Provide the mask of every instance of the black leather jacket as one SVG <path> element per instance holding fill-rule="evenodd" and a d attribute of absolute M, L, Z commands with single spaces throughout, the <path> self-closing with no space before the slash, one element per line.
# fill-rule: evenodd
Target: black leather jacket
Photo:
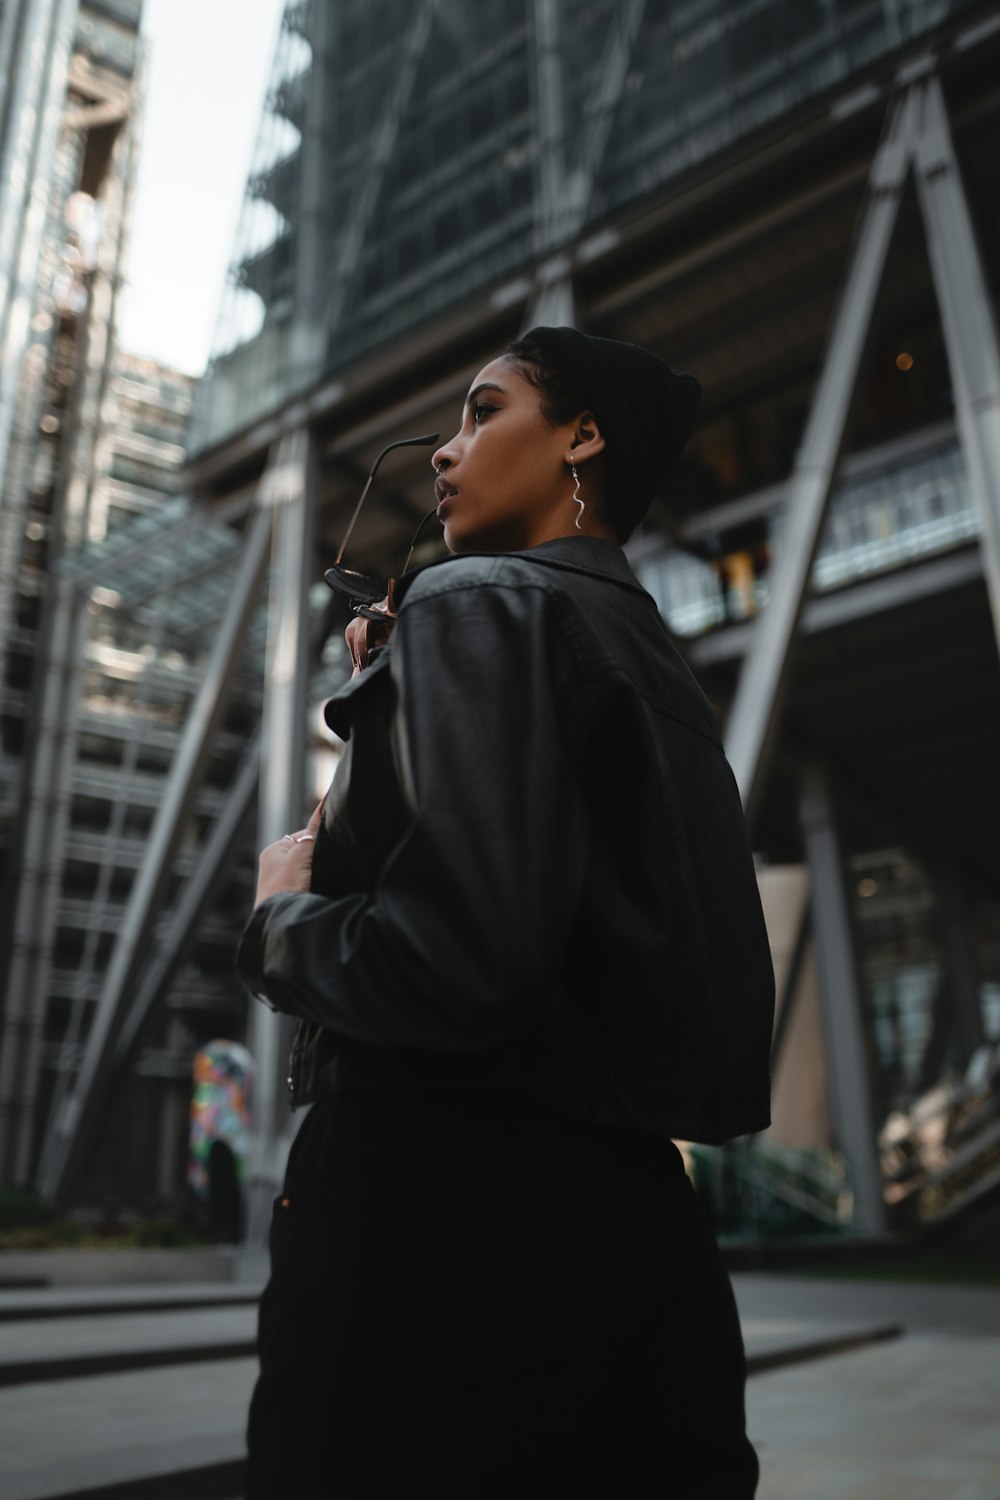
<path fill-rule="evenodd" d="M 773 973 L 739 796 L 711 710 L 618 546 L 590 538 L 562 538 L 523 553 L 458 556 L 418 571 L 400 589 L 400 615 L 389 646 L 326 706 L 327 721 L 349 743 L 329 796 L 315 853 L 312 895 L 272 895 L 253 914 L 239 947 L 238 968 L 249 988 L 300 1021 L 292 1061 L 293 1103 L 339 1088 L 514 1087 L 564 1115 L 712 1144 L 768 1126 Z"/>

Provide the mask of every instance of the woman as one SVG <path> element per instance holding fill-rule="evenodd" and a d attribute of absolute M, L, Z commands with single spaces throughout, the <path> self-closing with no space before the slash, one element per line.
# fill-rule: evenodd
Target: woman
<path fill-rule="evenodd" d="M 293 1102 L 314 1102 L 294 1145 L 272 1229 L 272 1277 L 260 1309 L 261 1370 L 249 1427 L 251 1496 L 389 1496 L 657 1495 L 741 1499 L 754 1495 L 758 1463 L 744 1432 L 742 1343 L 729 1283 L 670 1137 L 716 1142 L 766 1126 L 773 977 L 740 802 L 712 713 L 619 549 L 679 456 L 693 424 L 700 388 L 647 350 L 561 328 L 535 328 L 475 377 L 457 434 L 434 455 L 438 512 L 452 557 L 418 571 L 395 590 L 393 632 L 358 622 L 348 631 L 358 672 L 327 708 L 327 720 L 350 744 L 329 796 L 308 826 L 263 851 L 256 904 L 238 960 L 248 987 L 299 1021 L 292 1066 Z"/>

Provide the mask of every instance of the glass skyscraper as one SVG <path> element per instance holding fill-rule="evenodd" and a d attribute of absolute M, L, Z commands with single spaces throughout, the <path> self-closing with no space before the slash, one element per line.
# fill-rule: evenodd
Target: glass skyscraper
<path fill-rule="evenodd" d="M 897 51 L 973 7 L 973 0 L 633 0 L 501 0 L 484 8 L 455 0 L 338 0 L 337 5 L 301 1 L 286 10 L 221 318 L 197 442 L 207 446 L 417 326 L 612 224 L 622 211 L 678 191 L 713 161 L 772 130 L 810 101 L 873 69 Z"/>

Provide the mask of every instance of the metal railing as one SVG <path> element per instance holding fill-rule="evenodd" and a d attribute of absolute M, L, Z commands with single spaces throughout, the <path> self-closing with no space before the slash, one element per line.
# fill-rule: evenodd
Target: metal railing
<path fill-rule="evenodd" d="M 980 521 L 957 442 L 952 438 L 936 449 L 901 461 L 894 460 L 854 478 L 847 478 L 835 487 L 812 573 L 812 590 L 820 594 L 975 541 L 980 534 Z M 753 577 L 748 564 L 739 570 L 742 554 L 722 559 L 714 566 L 691 554 L 669 547 L 636 562 L 636 571 L 675 634 L 689 637 L 755 615 L 769 598 L 768 574 Z M 782 512 L 778 509 L 767 522 L 772 567 L 781 550 Z"/>

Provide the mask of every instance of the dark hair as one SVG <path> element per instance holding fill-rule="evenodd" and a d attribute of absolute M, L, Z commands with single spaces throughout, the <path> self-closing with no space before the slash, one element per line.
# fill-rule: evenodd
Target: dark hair
<path fill-rule="evenodd" d="M 594 409 L 594 403 L 589 399 L 576 371 L 552 356 L 542 343 L 529 335 L 509 344 L 503 352 L 503 358 L 507 359 L 527 381 L 541 393 L 540 409 L 544 419 L 554 426 L 570 421 L 581 412 Z M 609 483 L 610 473 L 603 461 L 599 466 L 603 476 L 605 514 L 614 526 L 619 540 L 623 540 L 628 533 L 616 511 Z"/>
<path fill-rule="evenodd" d="M 541 410 L 544 417 L 553 425 L 559 425 L 570 420 L 579 413 L 592 408 L 575 374 L 554 359 L 542 345 L 529 336 L 510 343 L 502 354 L 542 395 Z"/>
<path fill-rule="evenodd" d="M 584 333 L 570 326 L 530 328 L 506 351 L 518 372 L 540 391 L 540 416 L 560 426 L 583 411 L 592 411 L 605 445 L 594 461 L 602 480 L 603 508 L 606 518 L 613 522 L 620 541 L 626 539 L 647 513 L 650 505 L 679 460 L 693 428 L 701 395 L 700 383 L 690 375 L 674 369 L 653 351 L 630 343 Z"/>

